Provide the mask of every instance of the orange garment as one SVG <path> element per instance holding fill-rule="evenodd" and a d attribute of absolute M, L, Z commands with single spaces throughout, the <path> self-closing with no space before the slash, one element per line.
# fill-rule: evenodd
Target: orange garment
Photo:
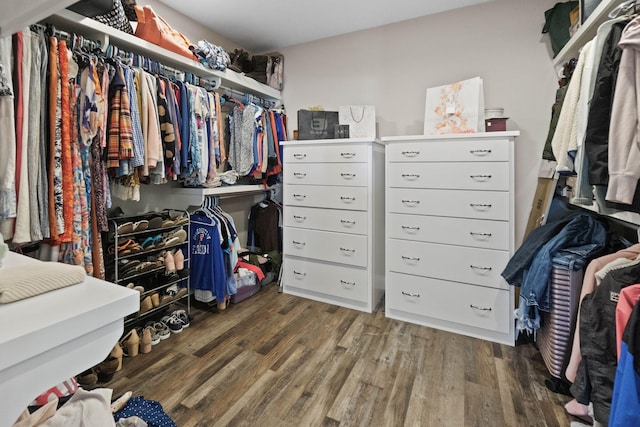
<path fill-rule="evenodd" d="M 48 174 L 48 199 L 49 197 L 48 209 L 50 229 L 50 238 L 52 246 L 59 245 L 59 231 L 57 222 L 55 188 L 54 178 L 55 172 L 55 150 L 56 140 L 57 118 L 56 110 L 57 110 L 58 87 L 57 83 L 58 79 L 57 39 L 54 37 L 50 37 L 49 42 L 49 58 L 48 62 L 49 72 L 49 126 L 50 150 Z"/>
<path fill-rule="evenodd" d="M 69 82 L 68 53 L 65 40 L 58 41 L 58 52 L 61 87 L 61 111 L 62 117 L 61 124 L 62 146 L 62 178 L 63 200 L 64 234 L 59 238 L 63 242 L 71 242 L 73 231 L 73 215 L 74 195 L 73 172 L 71 148 L 71 125 Z"/>

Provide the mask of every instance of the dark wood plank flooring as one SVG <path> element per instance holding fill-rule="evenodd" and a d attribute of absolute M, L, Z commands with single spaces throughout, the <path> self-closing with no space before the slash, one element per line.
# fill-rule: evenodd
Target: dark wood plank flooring
<path fill-rule="evenodd" d="M 114 398 L 131 389 L 134 395 L 159 401 L 180 427 L 239 426 L 402 426 L 552 427 L 569 426 L 572 419 L 563 408 L 569 397 L 549 391 L 544 384 L 548 372 L 538 351 L 532 343 L 510 347 L 385 318 L 382 304 L 370 314 L 279 293 L 273 283 L 251 298 L 222 311 L 200 305 L 192 308 L 193 320 L 190 327 L 153 347 L 152 352 L 125 359 L 123 368 L 107 386 L 114 389 Z"/>

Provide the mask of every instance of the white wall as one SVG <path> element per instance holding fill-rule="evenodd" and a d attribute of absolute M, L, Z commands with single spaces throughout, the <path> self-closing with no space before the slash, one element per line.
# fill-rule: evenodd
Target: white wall
<path fill-rule="evenodd" d="M 547 36 L 541 34 L 545 11 L 554 5 L 555 1 L 499 0 L 479 5 L 282 49 L 285 59 L 284 102 L 289 116 L 290 130 L 297 128 L 296 111 L 310 106 L 321 105 L 327 110 L 337 110 L 338 105 L 355 104 L 372 104 L 376 106 L 379 137 L 386 136 L 422 134 L 426 88 L 478 76 L 483 77 L 486 107 L 503 107 L 508 118 L 508 130 L 520 130 L 521 135 L 516 141 L 516 244 L 520 243 L 526 224 L 536 183 L 539 161 L 548 130 L 551 108 L 557 86 L 557 79 L 553 70 Z"/>

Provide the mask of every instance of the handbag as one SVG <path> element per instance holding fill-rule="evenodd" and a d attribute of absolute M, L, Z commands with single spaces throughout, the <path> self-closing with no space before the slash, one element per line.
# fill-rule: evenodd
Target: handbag
<path fill-rule="evenodd" d="M 346 105 L 338 107 L 339 117 L 339 123 L 342 125 L 348 125 L 349 129 L 348 134 L 350 138 L 370 138 L 375 139 L 376 135 L 375 106 L 371 105 Z"/>
<path fill-rule="evenodd" d="M 485 132 L 483 81 L 479 76 L 470 79 L 442 86 L 427 89 L 426 94 L 424 129 L 424 135 Z"/>
<path fill-rule="evenodd" d="M 331 139 L 335 139 L 335 129 L 338 124 L 338 111 L 322 111 L 298 110 L 298 140 Z"/>
<path fill-rule="evenodd" d="M 92 19 L 119 30 L 125 32 L 129 34 L 134 34 L 133 28 L 130 23 L 125 14 L 123 6 L 120 0 L 116 0 L 113 2 L 113 6 L 109 12 L 99 15 L 94 16 Z"/>
<path fill-rule="evenodd" d="M 136 6 L 135 9 L 138 20 L 135 35 L 149 42 L 157 45 L 175 53 L 186 57 L 193 60 L 197 60 L 194 54 L 190 49 L 191 43 L 185 36 L 171 27 L 163 18 L 156 14 L 150 6 Z"/>

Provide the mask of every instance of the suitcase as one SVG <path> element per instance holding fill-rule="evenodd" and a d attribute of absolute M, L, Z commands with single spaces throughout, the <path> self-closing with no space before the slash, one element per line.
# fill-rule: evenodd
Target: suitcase
<path fill-rule="evenodd" d="M 551 391 L 569 394 L 570 383 L 566 380 L 564 373 L 570 357 L 577 316 L 584 273 L 582 269 L 574 271 L 554 263 L 552 267 L 550 282 L 550 292 L 551 306 L 549 312 L 541 312 L 541 326 L 536 335 L 536 343 L 551 377 L 544 382 Z"/>

